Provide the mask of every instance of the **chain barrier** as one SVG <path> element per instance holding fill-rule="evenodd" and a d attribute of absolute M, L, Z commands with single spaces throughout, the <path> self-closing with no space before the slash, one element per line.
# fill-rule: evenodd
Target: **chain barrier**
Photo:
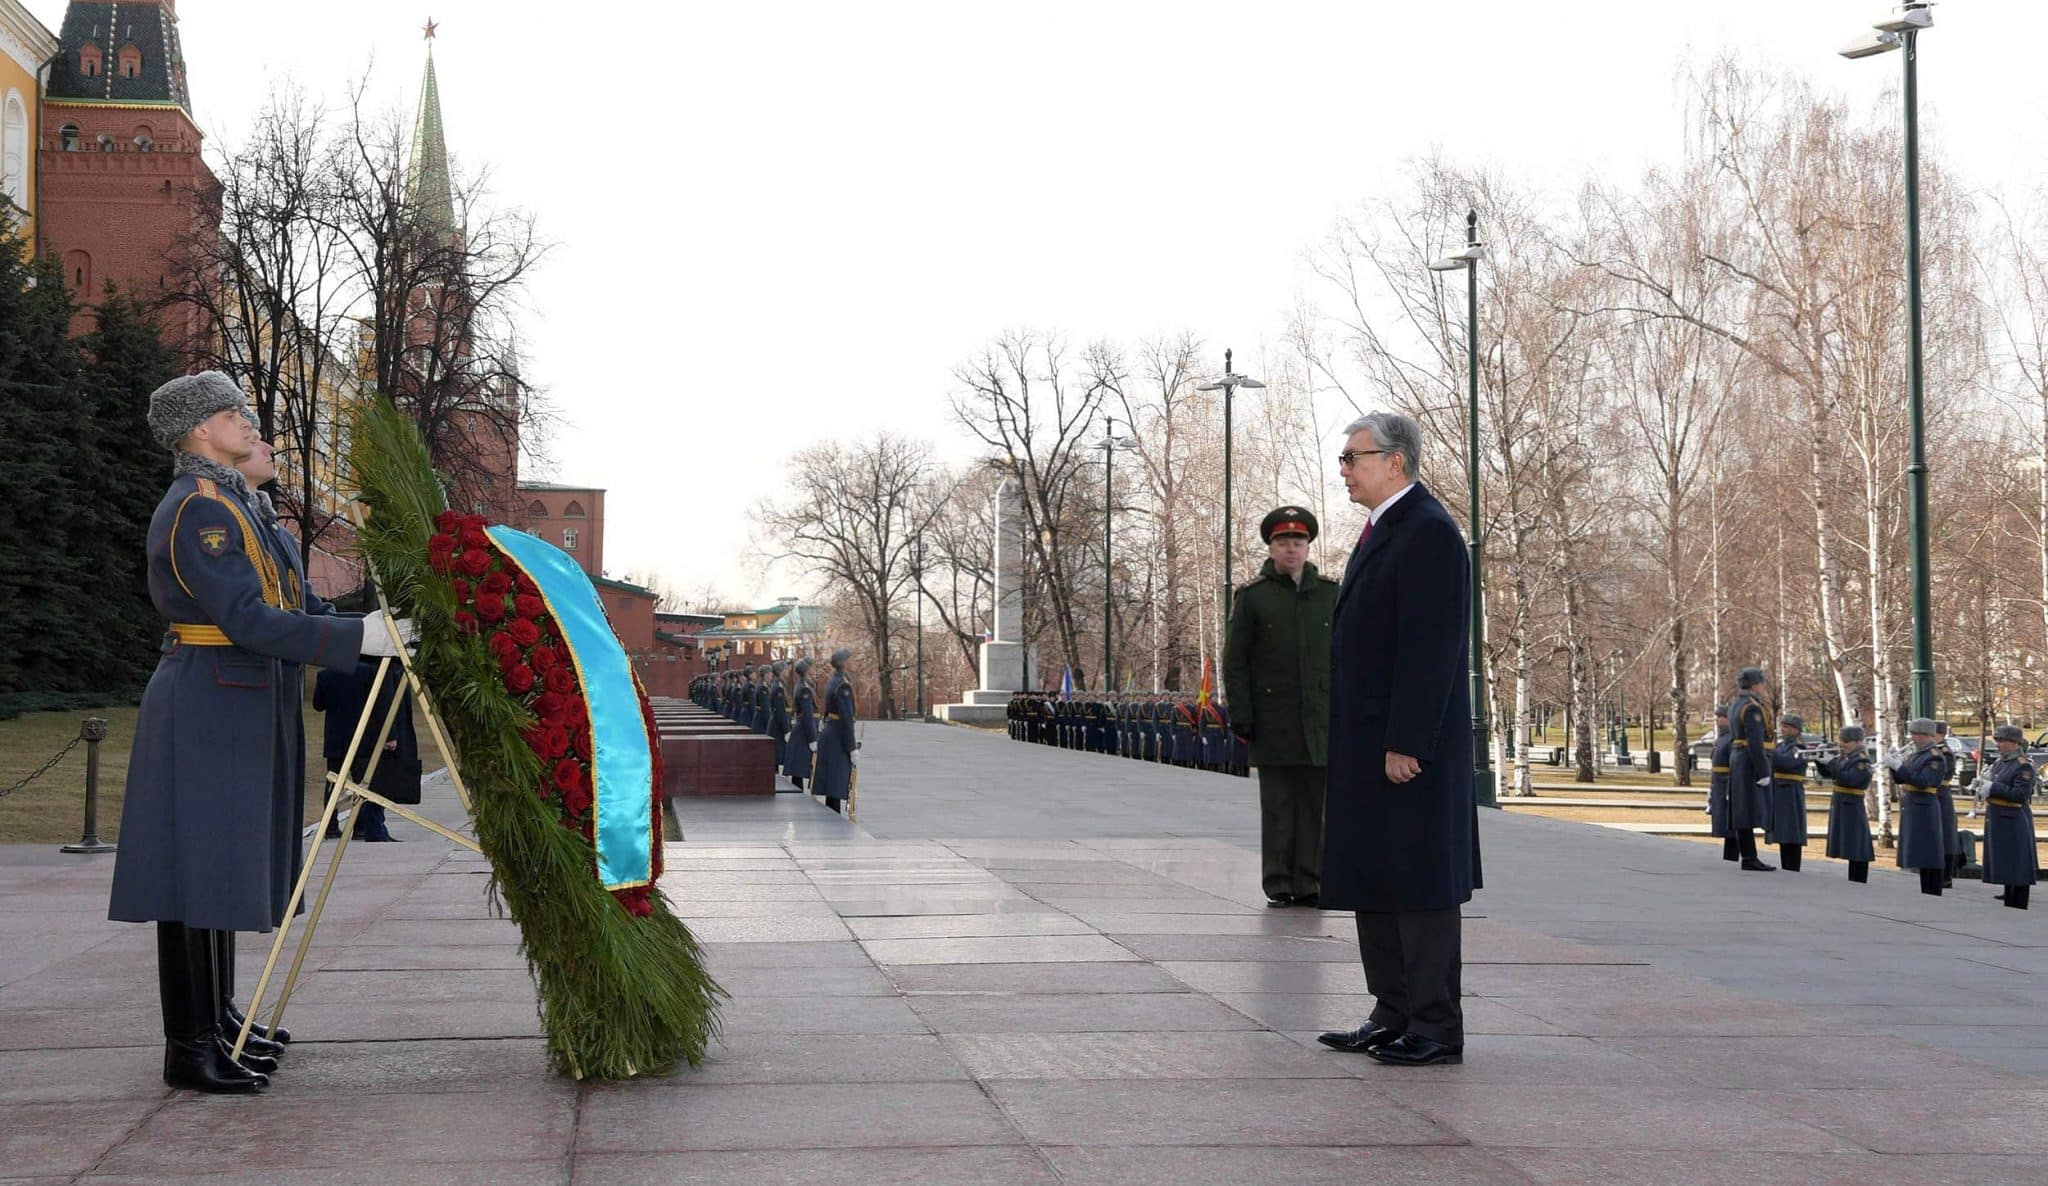
<path fill-rule="evenodd" d="M 86 741 L 104 740 L 106 729 L 104 721 L 94 718 L 87 721 L 79 734 L 39 767 L 15 783 L 0 790 L 0 800 L 3 800 L 37 780 L 60 764 L 73 750 Z"/>

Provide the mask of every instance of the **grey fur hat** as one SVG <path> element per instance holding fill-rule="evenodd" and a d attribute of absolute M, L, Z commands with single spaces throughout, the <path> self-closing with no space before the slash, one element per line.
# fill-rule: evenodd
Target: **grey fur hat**
<path fill-rule="evenodd" d="M 1937 731 L 1936 724 L 1931 718 L 1918 717 L 1910 720 L 1907 727 L 1909 734 L 1916 734 L 1935 735 Z"/>
<path fill-rule="evenodd" d="M 1726 720 L 1730 716 L 1726 706 L 1717 706 L 1715 710 L 1715 717 L 1719 720 Z"/>
<path fill-rule="evenodd" d="M 2003 724 L 1996 727 L 1993 732 L 1993 741 L 2004 742 L 2008 741 L 2024 746 L 2026 741 L 2024 733 L 2019 726 L 2012 724 Z"/>
<path fill-rule="evenodd" d="M 1858 742 L 1864 741 L 1866 737 L 1866 731 L 1860 726 L 1850 725 L 1843 728 L 1840 733 L 1840 739 L 1843 743 Z"/>
<path fill-rule="evenodd" d="M 1784 713 L 1780 718 L 1780 727 L 1790 727 L 1796 732 L 1804 732 L 1804 726 L 1803 717 L 1795 713 Z"/>
<path fill-rule="evenodd" d="M 788 665 L 787 661 L 781 660 L 776 660 L 771 665 L 771 669 L 774 674 L 779 675 L 786 669 Z"/>
<path fill-rule="evenodd" d="M 834 651 L 831 655 L 829 661 L 834 668 L 843 668 L 853 655 L 853 650 L 845 646 Z"/>
<path fill-rule="evenodd" d="M 156 441 L 166 449 L 175 449 L 178 441 L 210 417 L 223 410 L 247 408 L 248 398 L 230 377 L 219 371 L 210 370 L 196 374 L 172 379 L 156 389 L 149 398 L 147 422 Z"/>
<path fill-rule="evenodd" d="M 795 670 L 799 676 L 807 674 L 812 666 L 812 660 L 808 657 L 804 657 L 797 660 L 795 664 Z"/>
<path fill-rule="evenodd" d="M 1739 673 L 1737 681 L 1739 688 L 1749 688 L 1766 681 L 1766 677 L 1761 667 L 1744 667 Z"/>

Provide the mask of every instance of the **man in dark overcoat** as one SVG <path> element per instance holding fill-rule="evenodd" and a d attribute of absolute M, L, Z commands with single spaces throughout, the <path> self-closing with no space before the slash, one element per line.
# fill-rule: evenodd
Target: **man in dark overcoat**
<path fill-rule="evenodd" d="M 819 733 L 816 712 L 816 694 L 808 676 L 813 661 L 806 656 L 797 660 L 794 666 L 795 687 L 791 728 L 784 752 L 783 772 L 798 789 L 802 789 L 810 774 Z"/>
<path fill-rule="evenodd" d="M 1869 754 L 1864 748 L 1865 732 L 1860 726 L 1845 726 L 1840 733 L 1841 750 L 1835 758 L 1816 762 L 1818 772 L 1835 783 L 1831 796 L 1825 855 L 1848 862 L 1848 880 L 1867 884 L 1869 863 L 1874 859 L 1874 849 L 1865 802 L 1865 793 L 1872 780 L 1873 768 Z"/>
<path fill-rule="evenodd" d="M 1747 667 L 1738 674 L 1738 692 L 1727 708 L 1731 726 L 1728 784 L 1729 823 L 1737 842 L 1742 871 L 1773 871 L 1775 867 L 1757 858 L 1755 829 L 1768 821 L 1773 768 L 1769 752 L 1772 745 L 1771 715 L 1767 699 L 1767 680 L 1761 668 Z"/>
<path fill-rule="evenodd" d="M 1328 781 L 1320 900 L 1324 908 L 1355 910 L 1363 970 L 1377 1006 L 1357 1030 L 1322 1034 L 1321 1042 L 1397 1066 L 1461 1062 L 1464 1042 L 1461 996 L 1461 908 L 1481 882 L 1468 678 L 1469 574 L 1465 539 L 1440 502 L 1417 479 L 1422 433 L 1415 420 L 1397 413 L 1373 413 L 1352 423 L 1338 463 L 1352 502 L 1367 510 L 1367 522 L 1345 572 L 1333 622 Z"/>
<path fill-rule="evenodd" d="M 1331 626 L 1338 596 L 1338 583 L 1321 575 L 1307 557 L 1320 525 L 1304 506 L 1284 506 L 1268 514 L 1259 527 L 1270 553 L 1257 579 L 1236 591 L 1228 624 L 1223 663 L 1225 695 L 1235 707 L 1233 734 L 1248 743 L 1251 765 L 1258 767 L 1262 848 L 1262 887 L 1271 906 L 1318 906 L 1328 734 Z"/>
<path fill-rule="evenodd" d="M 222 1029 L 219 950 L 222 931 L 269 931 L 282 920 L 289 889 L 279 871 L 296 860 L 296 836 L 289 852 L 277 849 L 279 803 L 304 791 L 293 785 L 289 746 L 301 725 L 285 716 L 297 697 L 282 687 L 284 662 L 353 666 L 364 646 L 396 653 L 387 631 L 367 639 L 361 619 L 310 616 L 285 606 L 287 584 L 266 542 L 238 464 L 255 448 L 256 434 L 243 413 L 244 397 L 232 380 L 215 371 L 173 380 L 152 393 L 148 419 L 154 434 L 174 455 L 174 480 L 152 519 L 147 537 L 146 574 L 152 602 L 167 624 L 162 656 L 142 699 L 131 756 L 109 910 L 113 921 L 157 922 L 159 987 L 166 1041 L 163 1078 L 174 1087 L 238 1094 L 261 1089 L 268 1080 L 229 1059 Z"/>
<path fill-rule="evenodd" d="M 1711 751 L 1711 767 L 1707 811 L 1710 823 L 1710 834 L 1723 839 L 1723 860 L 1739 860 L 1739 848 L 1729 820 L 1729 757 L 1732 739 L 1726 706 L 1716 706 L 1716 732 Z"/>
<path fill-rule="evenodd" d="M 1993 731 L 1998 754 L 1995 764 L 1979 777 L 1986 800 L 1982 881 L 2001 886 L 2000 900 L 2008 907 L 2027 910 L 2031 885 L 2038 881 L 2039 867 L 2035 827 L 2031 804 L 2037 783 L 2037 772 L 2023 748 L 2026 736 L 2016 724 L 2002 724 Z"/>
<path fill-rule="evenodd" d="M 1779 720 L 1779 738 L 1771 753 L 1771 812 L 1766 836 L 1779 847 L 1782 869 L 1799 872 L 1802 863 L 1803 849 L 1808 840 L 1806 801 L 1806 759 L 1800 756 L 1803 733 L 1803 717 L 1787 711 Z"/>
<path fill-rule="evenodd" d="M 856 732 L 857 720 L 853 690 L 846 668 L 853 654 L 849 648 L 840 648 L 829 657 L 833 672 L 824 694 L 824 717 L 814 756 L 812 793 L 822 796 L 832 811 L 841 812 L 842 802 L 854 795 L 857 782 L 857 751 L 861 747 Z"/>
<path fill-rule="evenodd" d="M 1931 718 L 1915 718 L 1907 725 L 1912 747 L 1909 753 L 1894 749 L 1887 754 L 1886 763 L 1893 771 L 1893 780 L 1901 792 L 1899 808 L 1900 831 L 1897 857 L 1900 867 L 1918 871 L 1922 893 L 1939 896 L 1946 885 L 1948 866 L 1938 788 L 1948 777 L 1948 757 L 1937 743 L 1936 723 Z"/>

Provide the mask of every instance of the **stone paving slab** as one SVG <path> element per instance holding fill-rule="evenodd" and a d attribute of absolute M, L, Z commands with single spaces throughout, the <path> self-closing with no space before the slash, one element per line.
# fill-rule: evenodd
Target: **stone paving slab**
<path fill-rule="evenodd" d="M 1824 872 L 1738 876 L 1705 847 L 1539 818 L 1483 816 L 1489 887 L 1466 910 L 1467 1063 L 1404 1071 L 1320 1047 L 1318 1029 L 1354 1025 L 1369 1007 L 1348 915 L 1263 907 L 1253 783 L 1027 746 L 960 729 L 871 725 L 860 821 L 833 815 L 807 796 L 687 801 L 665 885 L 732 997 L 705 1067 L 627 1084 L 577 1084 L 548 1074 L 516 928 L 491 909 L 480 862 L 408 827 L 405 845 L 353 846 L 287 1020 L 300 1035 L 270 1093 L 253 1100 L 201 1099 L 162 1087 L 150 931 L 103 921 L 109 861 L 0 849 L 0 1174 L 67 1182 L 502 1183 L 912 1183 L 1581 1182 L 2048 1183 L 2048 1028 L 2038 1024 L 2048 939 L 2034 915 L 1997 909 L 1975 885 L 1933 900 L 1881 863 L 1867 887 Z M 429 784 L 428 811 L 459 826 L 446 786 Z M 242 937 L 242 966 L 260 967 L 265 940 Z M 1943 1123 L 1909 1125 L 1935 1092 Z"/>

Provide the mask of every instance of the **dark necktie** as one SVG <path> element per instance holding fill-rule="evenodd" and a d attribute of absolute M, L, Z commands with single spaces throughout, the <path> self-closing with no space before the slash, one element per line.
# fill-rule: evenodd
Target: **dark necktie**
<path fill-rule="evenodd" d="M 1369 540 L 1373 530 L 1373 520 L 1369 516 L 1358 540 L 1357 549 L 1361 551 L 1365 548 Z"/>

